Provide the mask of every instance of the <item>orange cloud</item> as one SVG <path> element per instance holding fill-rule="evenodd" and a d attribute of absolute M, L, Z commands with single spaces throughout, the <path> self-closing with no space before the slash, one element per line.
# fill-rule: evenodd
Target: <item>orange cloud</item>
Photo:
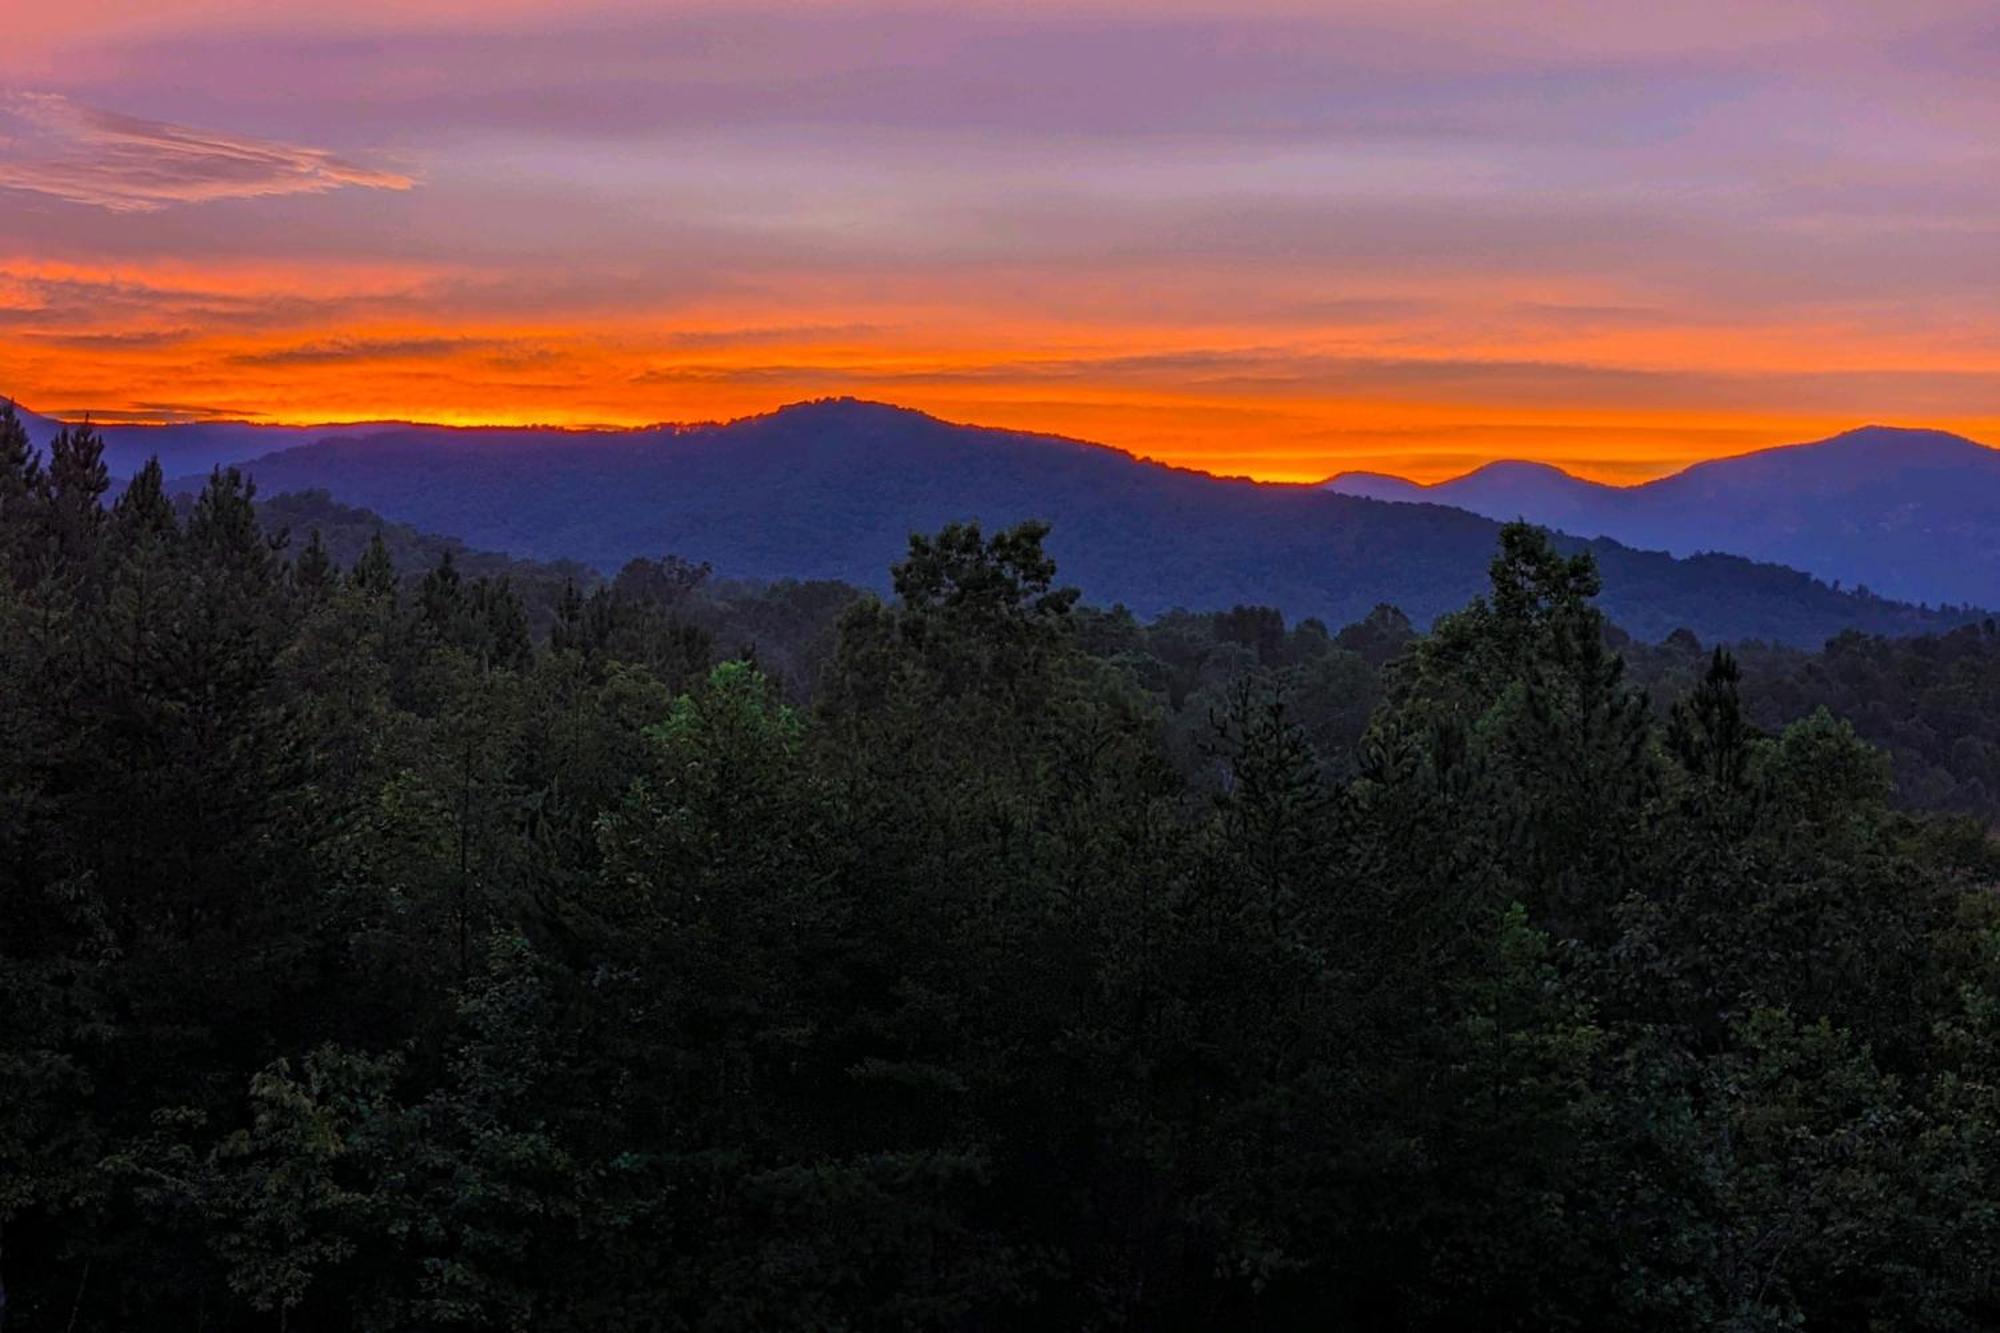
<path fill-rule="evenodd" d="M 726 320 L 542 325 L 441 318 L 287 326 L 195 329 L 183 321 L 150 332 L 0 330 L 0 361 L 19 369 L 9 390 L 37 409 L 69 414 L 88 410 L 159 419 L 196 414 L 295 423 L 399 417 L 459 424 L 629 425 L 738 417 L 805 397 L 839 393 L 895 401 L 955 419 L 1090 438 L 1174 463 L 1227 474 L 1303 481 L 1358 467 L 1435 481 L 1500 457 L 1536 457 L 1606 481 L 1634 481 L 1707 457 L 1822 436 L 1882 415 L 2000 438 L 2000 421 L 1979 405 L 1994 400 L 2000 370 L 1909 363 L 1900 368 L 1829 372 L 1848 356 L 1840 339 L 1824 339 L 1786 364 L 1764 358 L 1750 371 L 1719 368 L 1648 332 L 1625 342 L 1607 336 L 1588 349 L 1597 359 L 1524 359 L 1500 345 L 1466 343 L 1444 355 L 1338 353 L 1276 342 L 1277 329 L 1250 345 L 1205 344 L 1167 329 L 1129 328 L 1100 341 L 1031 322 L 983 327 L 959 312 L 844 326 L 758 307 Z"/>
<path fill-rule="evenodd" d="M 1434 480 L 1500 457 L 1534 457 L 1614 481 L 1880 419 L 2000 438 L 2000 110 L 1989 0 L 1693 0 L 1642 16 L 1630 5 L 1495 6 L 1490 0 L 982 0 L 946 7 L 873 0 L 660 4 L 646 0 L 69 1 L 31 6 L 0 49 L 0 84 L 51 91 L 1 104 L 0 391 L 53 412 L 614 425 L 734 416 L 829 392 L 888 399 L 964 420 L 1073 434 L 1211 471 L 1300 480 L 1360 467 Z"/>

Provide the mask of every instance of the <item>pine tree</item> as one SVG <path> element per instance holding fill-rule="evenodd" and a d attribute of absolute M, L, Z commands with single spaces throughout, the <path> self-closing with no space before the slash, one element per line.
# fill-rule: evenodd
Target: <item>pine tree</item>
<path fill-rule="evenodd" d="M 337 585 L 338 576 L 318 528 L 314 527 L 310 532 L 308 542 L 293 561 L 292 572 L 293 584 L 309 606 L 319 605 Z"/>
<path fill-rule="evenodd" d="M 17 583 L 27 582 L 35 554 L 36 527 L 47 502 L 46 481 L 38 455 L 11 400 L 0 400 L 0 562 L 5 562 L 0 578 L 10 572 Z"/>
<path fill-rule="evenodd" d="M 397 572 L 381 533 L 378 529 L 373 535 L 366 550 L 349 575 L 350 584 L 370 596 L 394 603 L 398 584 Z"/>
<path fill-rule="evenodd" d="M 555 622 L 551 630 L 549 646 L 553 652 L 586 652 L 588 647 L 584 624 L 584 602 L 573 579 L 566 579 L 562 595 L 557 605 Z"/>
<path fill-rule="evenodd" d="M 1670 712 L 1665 740 L 1669 750 L 1689 773 L 1706 778 L 1727 792 L 1742 788 L 1748 768 L 1752 732 L 1744 718 L 1739 695 L 1741 671 L 1734 657 L 1725 649 L 1717 647 L 1702 682 L 1690 698 L 1675 703 Z"/>
<path fill-rule="evenodd" d="M 101 500 L 109 486 L 109 474 L 102 458 L 102 439 L 87 423 L 60 431 L 51 446 L 47 478 L 48 505 L 45 520 L 49 536 L 48 551 L 55 569 L 73 580 L 88 581 L 96 571 L 98 541 L 106 519 Z"/>
<path fill-rule="evenodd" d="M 497 579 L 480 579 L 473 585 L 470 611 L 479 657 L 490 668 L 518 671 L 524 670 L 532 663 L 533 647 L 524 608 L 509 579 L 504 576 Z"/>
<path fill-rule="evenodd" d="M 449 642 L 453 639 L 462 607 L 461 580 L 451 548 L 445 548 L 438 563 L 423 579 L 418 597 L 418 607 L 423 620 L 442 641 Z"/>
<path fill-rule="evenodd" d="M 117 542 L 123 551 L 131 551 L 151 543 L 166 542 L 178 536 L 178 526 L 172 503 L 166 494 L 163 473 L 157 457 L 152 457 L 134 476 L 113 506 L 112 525 Z"/>

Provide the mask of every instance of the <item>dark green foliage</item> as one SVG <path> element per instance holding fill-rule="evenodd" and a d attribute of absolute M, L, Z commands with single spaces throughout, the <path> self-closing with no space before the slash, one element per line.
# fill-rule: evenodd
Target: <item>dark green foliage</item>
<path fill-rule="evenodd" d="M 1687 699 L 1673 704 L 1667 723 L 1666 740 L 1668 748 L 1690 774 L 1714 784 L 1724 796 L 1740 792 L 1745 780 L 1750 752 L 1751 732 L 1743 715 L 1739 691 L 1741 672 L 1734 658 L 1725 649 L 1717 648 L 1702 682 Z"/>
<path fill-rule="evenodd" d="M 54 557 L 74 568 L 94 552 L 96 535 L 106 519 L 100 501 L 109 487 L 109 475 L 102 458 L 102 440 L 88 424 L 61 429 L 50 446 L 46 477 L 46 532 Z"/>
<path fill-rule="evenodd" d="M 1898 802 L 1917 809 L 1954 811 L 1978 816 L 1989 823 L 2000 819 L 2000 634 L 1991 619 L 1940 635 L 1897 640 L 1843 633 L 1814 654 L 1760 643 L 1734 645 L 1730 651 L 1740 670 L 1745 724 L 1769 732 L 1824 706 L 1852 723 L 1862 738 L 1890 754 Z M 1698 648 L 1671 644 L 1633 652 L 1635 669 L 1666 692 L 1680 695 L 1692 689 L 1704 663 Z"/>
<path fill-rule="evenodd" d="M 778 1328 L 1973 1329 L 2000 1319 L 2000 850 L 1976 823 L 1898 811 L 1900 768 L 1861 739 L 1885 720 L 1950 713 L 1966 738 L 1997 725 L 1978 673 L 1987 640 L 1839 641 L 1821 658 L 1624 645 L 1595 609 L 1596 567 L 1519 525 L 1505 531 L 1488 593 L 1420 638 L 1388 607 L 1337 633 L 1257 607 L 1154 620 L 1077 605 L 1032 525 L 913 538 L 886 602 L 835 584 L 728 585 L 681 559 L 634 561 L 613 580 L 479 555 L 304 498 L 265 507 L 226 469 L 178 513 L 148 468 L 104 511 L 82 432 L 41 473 L 0 418 L 0 1218 L 0 1315 L 12 1330 Z M 1774 717 L 1759 682 L 1839 680 L 1845 721 L 1794 691 Z M 312 536 L 295 549 L 273 530 L 288 502 Z M 1625 675 L 1627 654 L 1667 701 L 1659 710 Z"/>

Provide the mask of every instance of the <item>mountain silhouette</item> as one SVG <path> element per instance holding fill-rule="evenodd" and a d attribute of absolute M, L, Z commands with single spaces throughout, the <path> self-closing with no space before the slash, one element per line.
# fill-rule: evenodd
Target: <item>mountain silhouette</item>
<path fill-rule="evenodd" d="M 1480 593 L 1499 525 L 1457 508 L 1386 504 L 1309 487 L 1224 479 L 1134 458 L 1111 448 L 1061 438 L 951 424 L 911 410 L 854 400 L 824 400 L 720 425 L 605 433 L 422 426 L 316 441 L 246 463 L 264 495 L 321 488 L 340 500 L 483 548 L 536 559 L 576 558 L 608 572 L 634 556 L 673 553 L 710 561 L 724 574 L 755 578 L 834 578 L 880 588 L 911 534 L 967 518 L 995 526 L 1033 517 L 1048 520 L 1063 576 L 1100 604 L 1123 603 L 1141 615 L 1260 602 L 1337 626 L 1360 619 L 1379 602 L 1392 602 L 1422 623 Z M 1565 542 L 1594 549 L 1604 573 L 1607 611 L 1631 632 L 1653 639 L 1685 626 L 1705 639 L 1761 638 L 1813 645 L 1846 628 L 1893 634 L 1948 627 L 1965 619 L 1837 592 L 1795 571 L 1720 555 L 1685 562 L 1608 542 Z"/>
<path fill-rule="evenodd" d="M 1499 520 L 1520 517 L 1561 530 L 1684 555 L 1716 549 L 1783 564 L 1904 600 L 2000 605 L 2000 450 L 1941 431 L 1869 426 L 1824 440 L 1701 463 L 1664 478 L 1629 488 L 1597 484 L 1539 464 L 1496 463 L 1449 481 L 1426 486 L 1372 473 L 1344 473 L 1326 484 L 1337 493 L 1391 501 L 1446 504 Z"/>
<path fill-rule="evenodd" d="M 119 425 L 100 428 L 105 440 L 105 462 L 113 477 L 124 478 L 137 471 L 150 457 L 158 456 L 168 476 L 200 474 L 214 467 L 239 464 L 277 450 L 335 437 L 350 438 L 409 428 L 406 423 L 366 423 L 337 425 L 287 426 L 234 422 L 202 422 L 152 426 Z"/>
<path fill-rule="evenodd" d="M 62 422 L 33 413 L 17 403 L 13 405 L 18 419 L 26 429 L 30 442 L 36 449 L 45 451 L 62 427 Z M 0 396 L 0 405 L 5 403 L 4 396 Z"/>
<path fill-rule="evenodd" d="M 156 424 L 111 424 L 91 422 L 104 441 L 104 463 L 114 480 L 126 480 L 153 457 L 158 457 L 170 477 L 204 473 L 213 467 L 240 463 L 277 450 L 335 436 L 362 436 L 393 429 L 409 429 L 408 423 L 394 422 L 293 426 L 230 421 Z M 36 448 L 45 449 L 67 422 L 31 412 L 17 403 L 16 410 Z"/>

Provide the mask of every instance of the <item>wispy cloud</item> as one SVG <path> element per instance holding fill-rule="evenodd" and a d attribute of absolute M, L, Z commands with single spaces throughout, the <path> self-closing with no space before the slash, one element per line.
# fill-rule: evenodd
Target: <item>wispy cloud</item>
<path fill-rule="evenodd" d="M 0 100 L 0 188 L 25 190 L 117 212 L 148 212 L 174 205 L 278 195 L 319 193 L 347 187 L 406 191 L 416 183 L 412 176 L 351 162 L 324 150 L 141 119 L 87 106 L 55 93 L 17 93 Z"/>
<path fill-rule="evenodd" d="M 92 406 L 60 408 L 48 414 L 64 421 L 90 421 L 100 425 L 127 424 L 183 424 L 203 422 L 223 422 L 249 419 L 262 413 L 227 413 L 208 406 L 170 403 L 141 402 L 127 409 L 109 409 Z"/>
<path fill-rule="evenodd" d="M 828 392 L 892 398 L 958 418 L 1079 435 L 1225 471 L 1302 478 L 1354 466 L 1442 476 L 1497 456 L 1537 456 L 1620 478 L 1887 416 L 2000 439 L 2000 88 L 1991 0 L 1687 0 L 1668 6 L 1481 0 L 999 0 L 350 0 L 274 23 L 272 0 L 49 0 L 10 22 L 0 66 L 0 384 L 38 404 L 212 403 L 236 416 L 638 423 L 734 416 Z"/>
<path fill-rule="evenodd" d="M 471 337 L 428 337 L 397 339 L 339 338 L 233 356 L 233 363 L 248 366 L 311 366 L 386 361 L 429 360 L 482 351 L 506 352 L 518 346 L 509 340 Z"/>
<path fill-rule="evenodd" d="M 108 351 L 170 347 L 186 343 L 199 336 L 196 330 L 189 328 L 73 333 L 58 331 L 24 330 L 20 336 L 41 345 L 92 351 Z"/>

